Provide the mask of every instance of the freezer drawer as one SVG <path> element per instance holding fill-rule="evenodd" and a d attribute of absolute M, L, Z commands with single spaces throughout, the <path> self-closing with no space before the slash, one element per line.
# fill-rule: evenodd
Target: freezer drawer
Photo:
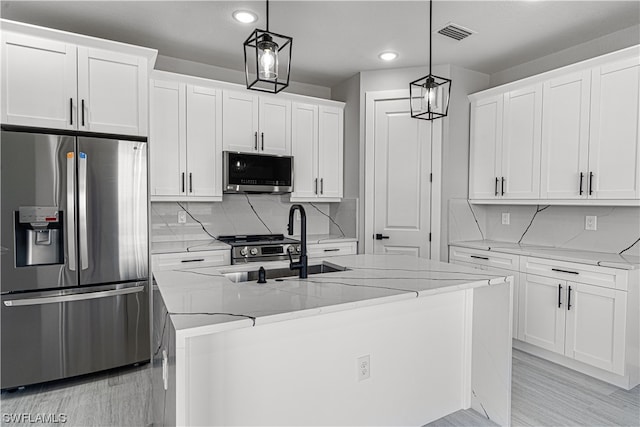
<path fill-rule="evenodd" d="M 1 314 L 1 389 L 9 388 L 74 376 L 148 360 L 150 352 L 149 323 L 149 305 L 148 283 L 144 281 L 117 285 L 90 287 L 81 290 L 20 293 L 2 295 Z"/>

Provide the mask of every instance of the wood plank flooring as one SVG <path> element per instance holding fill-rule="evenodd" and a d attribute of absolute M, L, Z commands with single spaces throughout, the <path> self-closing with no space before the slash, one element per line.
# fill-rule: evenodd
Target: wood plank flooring
<path fill-rule="evenodd" d="M 640 426 L 640 386 L 627 391 L 577 372 L 514 349 L 513 354 L 512 385 L 512 426 Z M 472 410 L 457 412 L 427 425 L 431 427 L 472 426 L 491 426 L 496 425 L 484 416 Z"/>
<path fill-rule="evenodd" d="M 519 351 L 513 350 L 512 425 L 520 426 L 640 426 L 640 386 L 627 391 Z M 48 413 L 56 414 L 65 413 L 68 419 L 65 426 L 148 426 L 151 420 L 151 407 L 150 368 L 148 364 L 138 367 L 128 367 L 92 375 L 34 386 L 14 392 L 1 392 L 0 407 L 3 425 L 35 425 L 30 423 L 18 424 L 5 422 L 4 414 L 21 413 L 39 414 Z M 431 427 L 474 426 L 484 427 L 496 425 L 475 411 L 467 410 L 457 412 L 427 425 Z"/>

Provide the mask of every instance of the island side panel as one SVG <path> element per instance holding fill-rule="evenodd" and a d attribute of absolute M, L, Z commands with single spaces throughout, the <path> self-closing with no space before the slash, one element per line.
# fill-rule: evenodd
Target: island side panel
<path fill-rule="evenodd" d="M 187 425 L 423 425 L 462 408 L 465 397 L 463 382 L 465 355 L 465 290 L 365 307 L 213 334 L 185 338 L 185 391 L 182 402 L 178 404 L 177 423 Z M 369 355 L 370 378 L 358 379 L 358 358 Z"/>
<path fill-rule="evenodd" d="M 175 332 L 162 297 L 154 281 L 153 292 L 153 343 L 152 366 L 152 417 L 154 426 L 176 426 L 176 401 L 175 350 Z M 167 388 L 165 390 L 165 376 Z"/>
<path fill-rule="evenodd" d="M 473 298 L 471 368 L 471 407 L 494 422 L 502 426 L 509 426 L 511 422 L 512 325 L 513 305 L 513 278 L 509 276 L 508 282 L 473 289 Z"/>

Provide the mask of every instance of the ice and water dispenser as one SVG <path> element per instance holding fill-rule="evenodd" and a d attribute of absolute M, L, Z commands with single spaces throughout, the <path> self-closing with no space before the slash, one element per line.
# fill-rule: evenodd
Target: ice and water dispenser
<path fill-rule="evenodd" d="M 56 207 L 30 206 L 28 207 L 20 207 L 15 213 L 14 229 L 15 241 L 16 267 L 21 267 L 41 265 L 64 264 L 63 225 L 63 212 Z"/>

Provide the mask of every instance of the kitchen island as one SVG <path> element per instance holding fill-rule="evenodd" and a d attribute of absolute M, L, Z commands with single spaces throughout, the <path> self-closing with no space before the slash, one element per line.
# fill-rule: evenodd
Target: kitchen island
<path fill-rule="evenodd" d="M 231 281 L 227 273 L 259 269 L 260 264 L 173 270 L 154 274 L 154 424 L 163 425 L 422 425 L 458 410 L 471 407 L 500 425 L 510 424 L 512 278 L 455 265 L 400 255 L 354 255 L 311 261 L 343 271 L 312 275 L 307 280 L 294 277 L 270 279 L 264 284 Z M 263 263 L 266 270 L 288 267 L 286 262 Z"/>

